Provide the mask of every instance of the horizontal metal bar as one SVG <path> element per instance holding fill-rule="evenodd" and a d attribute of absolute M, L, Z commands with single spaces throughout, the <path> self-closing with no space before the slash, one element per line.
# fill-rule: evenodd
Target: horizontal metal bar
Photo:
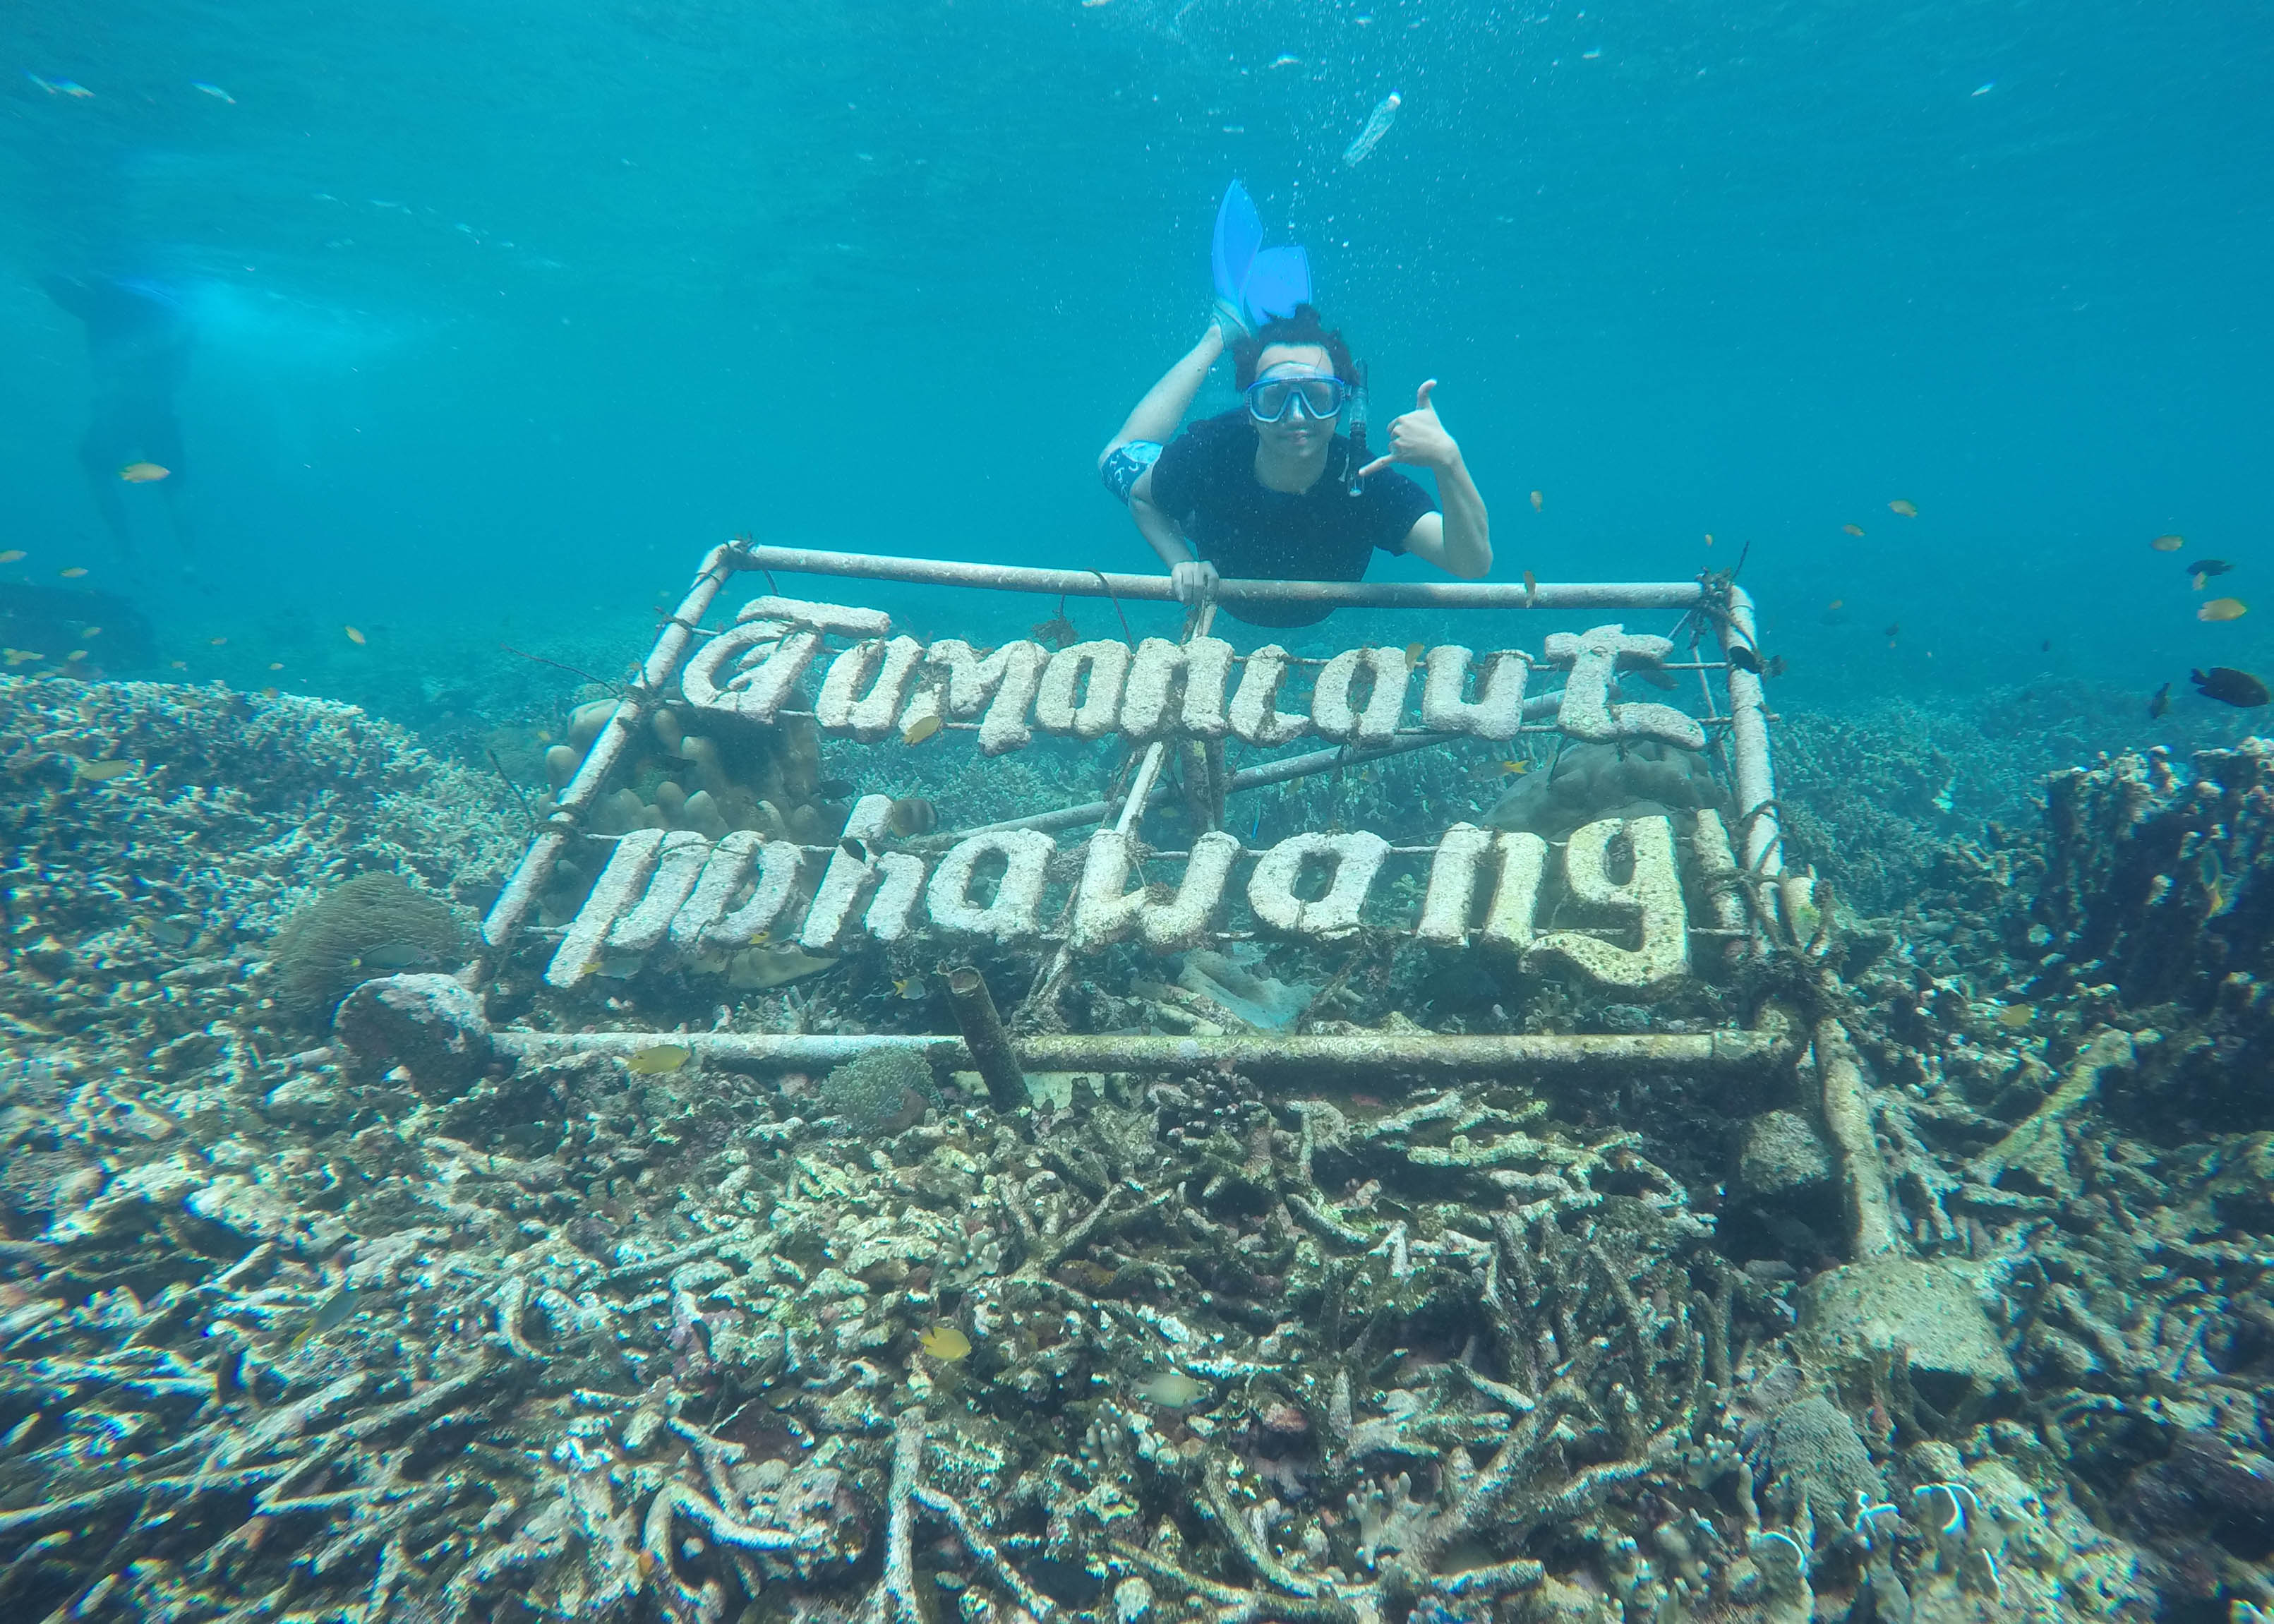
<path fill-rule="evenodd" d="M 1224 578 L 1217 584 L 1216 598 L 1220 603 L 1318 603 L 1351 606 L 1470 608 L 1691 608 L 1701 599 L 1698 582 L 1653 583 L 1538 583 L 1489 582 L 1307 582 Z M 1163 602 L 1176 601 L 1169 576 L 1031 568 L 765 545 L 743 545 L 734 553 L 740 568 L 1057 595 Z"/>
<path fill-rule="evenodd" d="M 1158 1073 L 1227 1067 L 1258 1075 L 1365 1075 L 1387 1071 L 1440 1077 L 1542 1071 L 1720 1071 L 1752 1070 L 1790 1061 L 1796 1047 L 1789 1032 L 1727 1030 L 1695 1034 L 1444 1034 L 1382 1032 L 1300 1035 L 1051 1034 L 1015 1039 L 1013 1047 L 1023 1071 L 1120 1071 Z M 541 1062 L 583 1053 L 629 1056 L 664 1044 L 684 1046 L 703 1064 L 760 1071 L 827 1068 L 877 1049 L 903 1049 L 953 1068 L 971 1068 L 962 1040 L 948 1035 L 864 1034 L 849 1035 L 624 1032 L 561 1034 L 503 1030 L 493 1034 L 496 1049 L 517 1059 Z"/>
<path fill-rule="evenodd" d="M 1227 794 L 1333 771 L 1338 766 L 1356 766 L 1424 748 L 1473 739 L 1472 735 L 1448 733 L 1401 736 L 1389 746 L 1360 753 L 1340 748 L 1317 751 L 1232 773 L 1224 782 Z M 945 837 L 927 837 L 922 849 L 944 846 L 971 835 L 1015 830 L 1055 831 L 1102 821 L 1119 807 L 1119 801 L 1100 801 L 980 826 Z M 1177 792 L 1169 785 L 1156 785 L 1148 801 L 1148 808 L 1170 800 Z"/>

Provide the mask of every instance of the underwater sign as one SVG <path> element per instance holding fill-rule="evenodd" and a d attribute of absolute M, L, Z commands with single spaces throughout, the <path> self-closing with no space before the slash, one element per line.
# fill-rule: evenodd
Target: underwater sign
<path fill-rule="evenodd" d="M 1064 945 L 1082 953 L 1125 942 L 1166 954 L 1221 940 L 1229 905 L 1243 898 L 1257 935 L 1329 941 L 1385 929 L 1447 949 L 1475 946 L 1626 989 L 1651 989 L 1687 972 L 1692 935 L 1743 937 L 1746 912 L 1728 827 L 1711 809 L 1599 818 L 1555 846 L 1538 834 L 1455 823 L 1429 847 L 1397 846 L 1371 831 L 1302 832 L 1257 851 L 1220 829 L 1196 835 L 1186 853 L 1152 852 L 1132 830 L 1106 826 L 1067 849 L 1031 818 L 926 843 L 895 840 L 890 797 L 860 797 L 835 844 L 819 845 L 751 830 L 635 829 L 623 834 L 560 940 L 546 974 L 556 988 L 670 961 L 764 987 L 868 939 Z M 1028 748 L 1037 732 L 1074 739 L 1279 747 L 1315 736 L 1361 752 L 1456 736 L 1497 742 L 1535 733 L 1586 744 L 1702 753 L 1708 737 L 1699 719 L 1670 704 L 1624 699 L 1622 672 L 1669 687 L 1674 642 L 1610 624 L 1547 636 L 1540 655 L 1459 646 L 1361 647 L 1307 659 L 1270 644 L 1242 655 L 1223 639 L 1007 643 L 993 649 L 898 635 L 879 610 L 764 595 L 702 646 L 679 675 L 682 706 L 764 729 L 809 716 L 823 733 L 875 743 L 968 731 L 989 756 Z M 1543 894 L 1588 921 L 1584 929 L 1541 929 Z M 1291 698 L 1291 674 L 1313 669 L 1307 696 Z M 1396 866 L 1410 865 L 1415 883 L 1382 884 Z M 1540 674 L 1561 676 L 1560 688 L 1534 693 Z M 1174 882 L 1148 876 L 1181 861 Z"/>

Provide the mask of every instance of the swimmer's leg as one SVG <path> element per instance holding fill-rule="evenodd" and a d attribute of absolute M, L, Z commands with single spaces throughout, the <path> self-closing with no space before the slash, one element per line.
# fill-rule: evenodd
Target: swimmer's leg
<path fill-rule="evenodd" d="M 96 511 L 124 556 L 132 556 L 134 550 L 132 533 L 123 498 L 118 470 L 128 458 L 119 451 L 121 442 L 117 425 L 99 412 L 79 440 L 79 457 Z"/>
<path fill-rule="evenodd" d="M 169 477 L 159 485 L 159 494 L 164 505 L 178 546 L 185 553 L 193 551 L 191 530 L 183 504 L 187 475 L 179 425 L 169 406 L 154 406 L 142 413 L 138 421 L 138 437 L 145 456 L 171 470 Z"/>
<path fill-rule="evenodd" d="M 1116 486 L 1111 465 L 1127 460 L 1116 455 L 1135 441 L 1159 447 L 1173 437 L 1224 344 L 1221 328 L 1212 323 L 1204 336 L 1148 390 L 1099 456 L 1098 466 L 1110 488 Z M 1115 492 L 1126 501 L 1128 485 L 1151 460 L 1146 456 Z"/>

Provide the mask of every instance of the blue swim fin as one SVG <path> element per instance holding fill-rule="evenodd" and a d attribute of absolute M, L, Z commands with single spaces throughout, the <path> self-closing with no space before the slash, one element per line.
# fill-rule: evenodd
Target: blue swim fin
<path fill-rule="evenodd" d="M 1312 282 L 1306 251 L 1299 244 L 1261 250 L 1251 260 L 1241 294 L 1241 305 L 1254 327 L 1292 313 L 1298 305 L 1312 301 Z"/>
<path fill-rule="evenodd" d="M 1224 195 L 1214 228 L 1211 262 L 1216 297 L 1225 304 L 1238 311 L 1251 265 L 1261 244 L 1263 230 L 1258 210 L 1242 184 L 1235 178 Z"/>

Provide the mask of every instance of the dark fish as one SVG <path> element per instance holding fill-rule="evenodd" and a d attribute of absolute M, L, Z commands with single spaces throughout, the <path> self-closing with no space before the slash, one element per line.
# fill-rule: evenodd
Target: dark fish
<path fill-rule="evenodd" d="M 2049 637 L 2041 641 L 2040 650 L 2041 653 L 2048 653 L 2052 651 L 2052 643 Z"/>
<path fill-rule="evenodd" d="M 1882 635 L 1891 640 L 1896 638 L 1900 631 L 1900 623 L 1892 623 L 1885 628 Z"/>
<path fill-rule="evenodd" d="M 2192 669 L 2190 678 L 2203 696 L 2240 708 L 2253 708 L 2266 705 L 2274 695 L 2264 681 L 2249 673 L 2234 668 L 2214 666 L 2208 673 Z"/>
<path fill-rule="evenodd" d="M 2148 714 L 2150 720 L 2159 718 L 2167 712 L 2170 707 L 2170 695 L 2171 684 L 2167 681 L 2159 688 L 2149 702 Z"/>
<path fill-rule="evenodd" d="M 868 853 L 861 839 L 847 836 L 840 841 L 840 849 L 858 862 L 868 861 Z"/>
<path fill-rule="evenodd" d="M 2231 572 L 2233 567 L 2229 561 L 2216 558 L 2200 560 L 2186 566 L 2187 573 L 2210 577 L 2215 577 Z"/>
<path fill-rule="evenodd" d="M 821 779 L 815 786 L 815 793 L 821 799 L 826 801 L 842 800 L 853 794 L 857 787 L 852 781 L 841 778 Z"/>
<path fill-rule="evenodd" d="M 1654 688 L 1663 690 L 1672 690 L 1677 686 L 1676 680 L 1673 673 L 1655 666 L 1643 665 L 1633 668 L 1629 673 Z"/>
<path fill-rule="evenodd" d="M 1789 666 L 1784 657 L 1779 655 L 1771 657 L 1764 665 L 1762 674 L 1766 677 L 1774 679 L 1785 674 Z"/>
<path fill-rule="evenodd" d="M 904 838 L 930 832 L 937 826 L 937 815 L 931 802 L 921 797 L 906 797 L 893 801 L 887 815 L 887 825 L 892 833 Z"/>
<path fill-rule="evenodd" d="M 1757 651 L 1743 644 L 1731 646 L 1727 654 L 1728 663 L 1734 668 L 1758 675 L 1763 672 L 1763 665 Z"/>

